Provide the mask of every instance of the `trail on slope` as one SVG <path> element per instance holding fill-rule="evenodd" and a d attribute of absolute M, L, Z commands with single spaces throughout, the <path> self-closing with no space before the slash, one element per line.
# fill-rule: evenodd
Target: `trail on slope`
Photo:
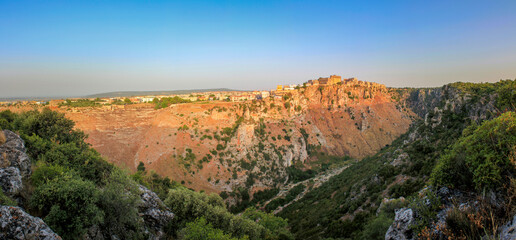
<path fill-rule="evenodd" d="M 312 178 L 307 179 L 296 183 L 291 183 L 282 187 L 277 195 L 265 202 L 262 206 L 265 206 L 276 199 L 286 197 L 287 195 L 292 189 L 301 184 L 305 186 L 305 189 L 299 194 L 291 201 L 282 206 L 280 206 L 273 211 L 274 214 L 281 212 L 284 208 L 297 201 L 306 195 L 310 191 L 315 188 L 317 188 L 330 179 L 334 176 L 340 174 L 344 170 L 352 164 L 347 164 L 344 166 L 340 167 L 323 172 Z"/>

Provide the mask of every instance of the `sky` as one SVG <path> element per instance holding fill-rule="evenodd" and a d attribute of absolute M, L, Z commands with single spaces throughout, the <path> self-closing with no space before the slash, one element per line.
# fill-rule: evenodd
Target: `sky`
<path fill-rule="evenodd" d="M 391 87 L 434 87 L 457 81 L 488 82 L 516 78 L 516 1 L 438 1 L 325 1 L 266 1 L 158 1 L 8 1 L 0 0 L 0 97 L 79 96 L 110 91 L 168 90 L 214 88 L 226 88 L 246 90 L 272 89 L 278 84 L 292 84 L 335 74 L 384 84 Z"/>

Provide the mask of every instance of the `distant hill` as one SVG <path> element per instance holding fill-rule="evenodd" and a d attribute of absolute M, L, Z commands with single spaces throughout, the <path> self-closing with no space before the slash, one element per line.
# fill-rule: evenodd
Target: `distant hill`
<path fill-rule="evenodd" d="M 161 91 L 122 91 L 102 93 L 85 96 L 85 98 L 93 98 L 122 97 L 143 96 L 148 95 L 165 95 L 182 94 L 186 94 L 204 92 L 211 92 L 230 91 L 235 92 L 244 91 L 242 90 L 236 90 L 225 88 L 217 88 L 215 89 L 199 89 L 183 90 Z"/>

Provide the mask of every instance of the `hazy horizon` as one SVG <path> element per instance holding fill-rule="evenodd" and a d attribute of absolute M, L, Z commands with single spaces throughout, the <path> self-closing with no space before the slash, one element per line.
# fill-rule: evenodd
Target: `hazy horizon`
<path fill-rule="evenodd" d="M 436 87 L 452 82 L 489 82 L 516 78 L 516 1 L 442 1 L 422 2 L 410 1 L 354 3 L 344 3 L 340 1 L 194 1 L 180 2 L 160 1 L 144 2 L 136 1 L 104 2 L 88 1 L 58 2 L 0 1 L 0 86 L 0 98 L 81 96 L 116 91 L 152 91 L 221 88 L 240 90 L 272 89 L 278 84 L 293 84 L 333 74 L 384 84 L 390 87 Z"/>

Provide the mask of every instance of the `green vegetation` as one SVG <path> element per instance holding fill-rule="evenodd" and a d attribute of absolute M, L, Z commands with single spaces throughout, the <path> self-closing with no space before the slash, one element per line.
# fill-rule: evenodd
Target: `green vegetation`
<path fill-rule="evenodd" d="M 257 223 L 262 226 L 266 229 L 265 239 L 275 240 L 279 240 L 281 239 L 285 240 L 289 239 L 293 239 L 293 235 L 287 229 L 288 225 L 287 221 L 281 218 L 277 217 L 270 213 L 266 213 L 262 211 L 258 210 L 254 208 L 249 208 L 244 211 L 242 215 L 247 218 Z"/>
<path fill-rule="evenodd" d="M 225 234 L 222 230 L 214 228 L 211 223 L 207 223 L 206 219 L 203 217 L 201 217 L 192 222 L 187 223 L 185 228 L 182 229 L 179 234 L 179 239 L 186 240 L 238 240 L 238 238 L 232 238 L 230 234 Z"/>
<path fill-rule="evenodd" d="M 45 109 L 40 112 L 36 110 L 18 114 L 7 111 L 0 112 L 0 123 L 3 128 L 17 131 L 26 142 L 27 151 L 33 162 L 33 173 L 29 179 L 25 180 L 26 186 L 21 196 L 21 205 L 31 214 L 41 218 L 57 233 L 65 239 L 80 239 L 90 227 L 96 225 L 105 236 L 116 236 L 121 239 L 148 239 L 143 220 L 138 213 L 138 208 L 142 202 L 137 184 L 145 185 L 157 193 L 176 216 L 166 229 L 167 238 L 198 239 L 241 239 L 277 239 L 291 236 L 286 227 L 286 221 L 278 217 L 263 214 L 254 209 L 247 211 L 249 216 L 237 216 L 230 213 L 219 195 L 209 195 L 188 190 L 168 178 L 163 178 L 154 172 L 147 172 L 143 163 L 139 164 L 136 173 L 130 176 L 121 170 L 108 163 L 84 141 L 86 136 L 83 132 L 74 129 L 74 123 L 59 113 Z M 0 204 L 13 205 L 18 204 L 0 191 Z M 189 154 L 195 157 L 190 148 L 186 150 Z M 261 216 L 262 220 L 256 219 L 256 216 Z"/>
<path fill-rule="evenodd" d="M 439 160 L 438 164 L 432 173 L 432 180 L 433 184 L 438 186 L 443 185 L 454 188 L 466 190 L 474 189 L 479 192 L 486 190 L 502 190 L 514 177 L 516 173 L 514 162 L 516 158 L 516 114 L 513 112 L 508 112 L 495 119 L 489 121 L 485 121 L 482 125 L 478 126 L 474 124 L 465 129 L 462 136 Z"/>
<path fill-rule="evenodd" d="M 514 94 L 514 81 L 507 80 L 492 84 L 451 84 L 448 89 L 443 88 L 445 99 L 438 105 L 443 109 L 448 97 L 455 97 L 453 93 L 469 94 L 467 105 L 457 106 L 453 111 L 449 108 L 440 112 L 429 111 L 427 119 L 432 119 L 437 113 L 440 123 L 435 125 L 426 124 L 421 120 L 414 123 L 407 133 L 415 133 L 416 138 L 411 137 L 406 133 L 378 153 L 355 163 L 319 187 L 307 192 L 305 196 L 282 210 L 278 215 L 289 220 L 291 230 L 298 239 L 344 238 L 359 239 L 384 239 L 384 234 L 394 217 L 394 209 L 376 215 L 378 207 L 384 198 L 404 197 L 410 200 L 405 204 L 420 213 L 420 220 L 414 228 L 416 235 L 435 219 L 435 214 L 440 208 L 440 203 L 433 196 L 431 191 L 424 194 L 424 198 L 417 193 L 427 184 L 431 183 L 453 187 L 469 191 L 483 192 L 487 190 L 499 191 L 508 186 L 515 176 L 514 162 L 515 144 L 515 116 L 513 112 L 506 113 L 479 126 L 470 119 L 483 119 L 477 114 L 483 114 L 483 118 L 492 119 L 496 112 L 474 112 L 469 108 L 483 106 L 490 97 L 486 94 L 494 94 L 496 100 L 494 104 L 498 110 L 514 110 L 515 103 Z M 407 157 L 395 166 L 391 165 L 402 153 Z"/>
<path fill-rule="evenodd" d="M 155 109 L 158 109 L 165 108 L 173 104 L 186 103 L 192 102 L 190 100 L 184 99 L 177 96 L 174 97 L 170 97 L 162 98 L 159 100 L 155 99 L 155 102 L 153 99 L 153 101 L 155 104 Z"/>
<path fill-rule="evenodd" d="M 493 93 L 497 95 L 495 106 L 501 111 L 510 111 L 516 109 L 516 92 L 513 90 L 516 89 L 516 80 L 502 80 L 495 83 L 466 83 L 460 82 L 449 84 L 449 86 L 458 90 L 462 95 L 467 94 L 471 95 L 470 103 L 478 102 L 482 97 Z"/>
<path fill-rule="evenodd" d="M 44 221 L 64 238 L 69 239 L 75 238 L 84 234 L 89 226 L 103 222 L 104 212 L 98 206 L 100 191 L 96 188 L 94 183 L 77 177 L 72 179 L 62 178 L 56 178 L 36 188 L 31 198 L 30 206 L 40 211 L 44 217 Z"/>
<path fill-rule="evenodd" d="M 314 170 L 309 169 L 304 171 L 299 169 L 294 166 L 292 166 L 287 168 L 287 172 L 289 177 L 289 181 L 291 181 L 295 183 L 298 182 L 311 178 L 315 177 L 316 173 Z"/>
<path fill-rule="evenodd" d="M 229 209 L 233 213 L 239 213 L 251 206 L 254 206 L 259 205 L 270 199 L 275 196 L 279 193 L 279 189 L 277 188 L 270 188 L 272 189 L 267 189 L 258 191 L 253 194 L 252 200 L 245 199 L 240 201 Z M 227 196 L 227 192 L 223 192 L 219 195 L 225 199 L 223 196 Z"/>
<path fill-rule="evenodd" d="M 306 187 L 302 184 L 299 184 L 293 188 L 289 191 L 285 197 L 277 198 L 270 202 L 265 206 L 265 209 L 269 212 L 273 211 L 278 208 L 278 207 L 286 204 L 294 200 L 298 195 L 304 191 Z"/>
<path fill-rule="evenodd" d="M 4 192 L 3 194 L 3 189 L 0 189 L 0 205 L 9 206 L 16 206 L 16 202 L 7 196 L 5 196 Z"/>
<path fill-rule="evenodd" d="M 280 233 L 289 236 L 284 219 L 270 215 L 265 215 L 257 210 L 253 209 L 246 210 L 247 215 L 237 216 L 232 214 L 226 209 L 225 204 L 220 196 L 213 194 L 209 195 L 192 191 L 183 187 L 179 187 L 169 191 L 167 198 L 165 199 L 165 203 L 176 215 L 172 224 L 175 228 L 179 229 L 193 227 L 193 225 L 188 225 L 189 222 L 198 221 L 196 225 L 202 225 L 202 220 L 196 220 L 203 217 L 207 222 L 211 223 L 211 227 L 205 232 L 212 234 L 224 234 L 225 237 L 230 237 L 256 239 L 277 239 Z M 263 216 L 264 218 L 257 222 L 256 216 Z M 219 229 L 224 232 L 214 231 L 213 228 Z"/>
<path fill-rule="evenodd" d="M 80 99 L 73 101 L 69 99 L 66 99 L 65 101 L 59 104 L 59 106 L 79 107 L 97 107 L 103 105 L 99 102 L 103 102 L 99 99 L 94 100 L 84 99 Z"/>

